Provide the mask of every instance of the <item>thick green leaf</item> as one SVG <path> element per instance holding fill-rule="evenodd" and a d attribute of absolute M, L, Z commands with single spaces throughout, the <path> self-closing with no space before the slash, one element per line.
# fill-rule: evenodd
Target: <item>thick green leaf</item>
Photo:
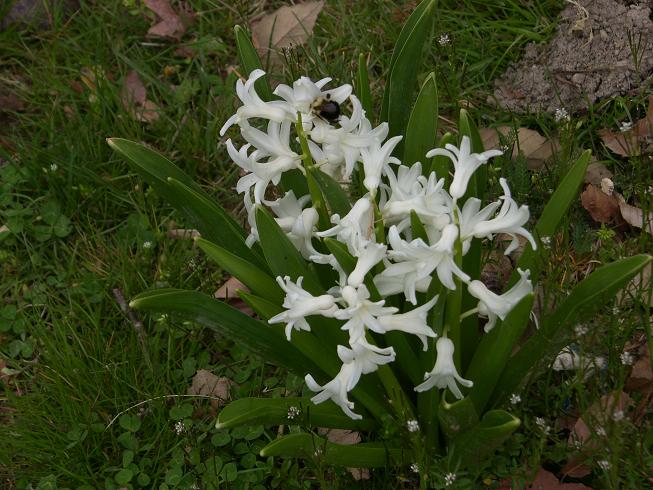
<path fill-rule="evenodd" d="M 619 260 L 599 268 L 576 286 L 552 315 L 544 321 L 539 329 L 508 362 L 498 383 L 497 388 L 492 397 L 492 403 L 495 407 L 501 403 L 516 390 L 533 366 L 545 357 L 555 355 L 570 342 L 570 331 L 580 314 L 586 318 L 602 307 L 637 274 L 653 260 L 650 255 L 638 255 Z"/>
<path fill-rule="evenodd" d="M 162 155 L 140 144 L 119 138 L 112 138 L 107 140 L 109 145 L 128 160 L 135 169 L 155 190 L 160 195 L 179 211 L 192 221 L 203 237 L 219 245 L 244 259 L 252 261 L 263 267 L 267 267 L 262 259 L 245 245 L 245 231 L 212 198 L 202 191 L 200 187 L 195 184 L 190 177 Z"/>
<path fill-rule="evenodd" d="M 257 228 L 262 249 L 266 260 L 274 275 L 283 277 L 288 276 L 295 282 L 299 277 L 304 277 L 302 287 L 313 294 L 323 294 L 324 291 L 315 274 L 292 243 L 267 210 L 261 206 L 257 206 L 255 213 Z"/>
<path fill-rule="evenodd" d="M 312 434 L 304 433 L 283 436 L 271 442 L 260 451 L 261 457 L 276 456 L 295 457 L 307 459 L 318 459 L 327 465 L 370 468 L 405 465 L 411 462 L 410 452 L 402 449 L 385 447 L 381 444 L 375 443 L 362 443 L 354 445 L 344 445 L 332 443 L 326 439 Z"/>
<path fill-rule="evenodd" d="M 475 352 L 465 378 L 473 381 L 474 383 L 469 396 L 474 403 L 477 413 L 483 413 L 502 372 L 511 355 L 513 347 L 526 328 L 533 303 L 533 295 L 531 294 L 523 298 L 513 309 L 504 320 L 494 327 L 491 331 L 484 335 Z"/>
<path fill-rule="evenodd" d="M 428 244 L 429 242 L 428 236 L 424 226 L 420 219 L 415 210 L 411 210 L 410 214 L 411 230 L 413 235 L 413 239 L 421 238 L 424 242 Z"/>
<path fill-rule="evenodd" d="M 237 278 L 251 290 L 263 297 L 277 303 L 282 303 L 285 295 L 283 291 L 273 278 L 250 261 L 241 258 L 233 254 L 221 247 L 209 241 L 198 237 L 195 241 L 203 251 L 219 265 L 233 276 Z"/>
<path fill-rule="evenodd" d="M 387 121 L 389 125 L 389 137 L 404 133 L 414 98 L 414 94 L 417 83 L 417 76 L 422 65 L 421 61 L 423 48 L 430 36 L 433 22 L 436 0 L 424 0 L 411 15 L 404 26 L 395 47 L 384 97 L 384 106 L 382 110 L 382 119 Z M 401 142 L 395 153 L 401 155 Z"/>
<path fill-rule="evenodd" d="M 233 401 L 223 408 L 218 417 L 215 428 L 224 429 L 245 425 L 292 425 L 359 430 L 372 430 L 379 426 L 371 417 L 365 417 L 360 420 L 353 420 L 342 412 L 341 408 L 329 401 L 316 405 L 311 402 L 309 397 L 286 397 L 282 398 L 246 398 Z M 298 409 L 299 413 L 289 417 L 291 407 Z"/>
<path fill-rule="evenodd" d="M 552 237 L 557 231 L 563 218 L 567 213 L 572 203 L 576 201 L 578 192 L 582 185 L 591 156 L 591 151 L 586 149 L 572 166 L 563 179 L 547 203 L 535 228 L 535 236 L 540 237 Z M 537 255 L 529 244 L 527 244 L 519 260 L 517 267 L 523 270 L 530 269 L 532 282 L 537 282 L 540 271 L 540 264 L 535 260 Z M 515 269 L 510 282 L 515 283 L 520 278 Z"/>
<path fill-rule="evenodd" d="M 448 188 L 451 182 L 452 178 L 450 174 L 453 170 L 453 165 L 450 159 L 446 156 L 438 155 L 431 159 L 430 165 L 424 167 L 423 173 L 428 176 L 431 172 L 435 172 L 438 179 L 445 178 L 445 188 Z M 448 144 L 454 144 L 455 138 L 453 134 L 447 131 L 440 139 L 437 144 L 437 148 L 444 148 Z"/>
<path fill-rule="evenodd" d="M 450 404 L 442 397 L 438 413 L 438 418 L 440 423 L 440 427 L 448 440 L 453 440 L 461 434 L 475 426 L 479 423 L 479 418 L 472 401 L 470 397 L 466 397 L 451 404 Z"/>
<path fill-rule="evenodd" d="M 351 209 L 351 204 L 347 194 L 341 185 L 328 175 L 315 168 L 311 168 L 309 172 L 314 179 L 322 194 L 328 209 L 329 215 L 338 214 L 343 218 Z"/>
<path fill-rule="evenodd" d="M 461 468 L 479 465 L 486 461 L 488 456 L 496 450 L 520 425 L 519 419 L 502 410 L 493 410 L 486 413 L 478 425 L 462 434 L 453 441 L 450 451 L 451 461 L 454 465 L 459 464 Z"/>
<path fill-rule="evenodd" d="M 247 76 L 256 69 L 264 69 L 261 61 L 248 33 L 242 27 L 237 25 L 234 29 L 236 41 L 236 45 L 241 65 L 245 76 Z M 262 100 L 269 101 L 273 99 L 272 91 L 267 76 L 263 76 L 255 82 L 255 88 Z"/>
<path fill-rule="evenodd" d="M 302 377 L 309 372 L 321 372 L 314 361 L 291 343 L 287 342 L 282 328 L 264 323 L 251 317 L 223 302 L 199 292 L 174 289 L 160 289 L 139 294 L 130 303 L 131 307 L 138 310 L 150 310 L 177 313 L 188 319 L 201 324 L 248 348 L 253 353 L 260 356 L 267 361 L 287 368 Z"/>
<path fill-rule="evenodd" d="M 373 106 L 367 64 L 366 57 L 363 53 L 359 54 L 359 59 L 356 83 L 356 90 L 358 94 L 358 97 L 367 116 L 370 120 L 373 113 Z"/>
<path fill-rule="evenodd" d="M 405 140 L 405 147 L 402 160 L 404 165 L 410 166 L 416 162 L 425 162 L 425 156 L 427 152 L 435 147 L 436 143 L 438 116 L 438 97 L 435 74 L 431 73 L 426 79 L 423 84 L 411 113 L 406 131 Z"/>

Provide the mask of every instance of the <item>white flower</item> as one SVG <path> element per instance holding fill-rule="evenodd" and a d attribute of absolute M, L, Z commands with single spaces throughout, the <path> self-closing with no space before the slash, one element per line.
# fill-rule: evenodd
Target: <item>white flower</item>
<path fill-rule="evenodd" d="M 417 420 L 412 419 L 407 421 L 406 425 L 409 432 L 416 432 L 420 430 L 419 424 Z"/>
<path fill-rule="evenodd" d="M 377 370 L 379 365 L 387 364 L 395 360 L 395 353 L 393 347 L 380 348 L 369 343 L 362 337 L 352 344 L 349 348 L 339 345 L 337 351 L 339 358 L 345 363 L 354 363 L 358 377 L 362 374 L 368 374 Z"/>
<path fill-rule="evenodd" d="M 510 402 L 512 405 L 516 405 L 520 403 L 521 402 L 521 398 L 520 395 L 513 393 L 510 397 Z"/>
<path fill-rule="evenodd" d="M 610 462 L 607 460 L 604 459 L 602 460 L 597 461 L 597 465 L 603 470 L 606 471 L 610 469 Z"/>
<path fill-rule="evenodd" d="M 144 243 L 143 241 L 142 247 L 145 249 L 150 249 L 152 246 L 152 242 L 150 241 L 145 241 Z"/>
<path fill-rule="evenodd" d="M 320 315 L 328 317 L 333 317 L 338 308 L 336 305 L 336 298 L 327 294 L 315 297 L 301 287 L 303 277 L 299 277 L 296 283 L 292 282 L 289 276 L 285 276 L 284 278 L 276 277 L 277 282 L 286 294 L 283 304 L 285 311 L 276 315 L 268 320 L 270 324 L 286 322 L 287 324 L 285 330 L 286 337 L 290 342 L 292 329 L 310 331 L 310 326 L 304 317 L 314 315 Z"/>
<path fill-rule="evenodd" d="M 473 387 L 473 381 L 462 378 L 458 373 L 453 361 L 454 348 L 454 344 L 450 339 L 445 336 L 438 339 L 436 343 L 437 358 L 433 370 L 425 375 L 425 381 L 413 389 L 418 392 L 427 391 L 435 386 L 441 389 L 448 388 L 456 398 L 462 399 L 463 396 L 457 384 L 458 383 L 468 388 Z"/>
<path fill-rule="evenodd" d="M 620 360 L 623 365 L 628 366 L 634 364 L 634 358 L 632 354 L 628 351 L 625 351 L 620 354 Z"/>
<path fill-rule="evenodd" d="M 287 417 L 289 420 L 293 420 L 298 416 L 300 415 L 301 411 L 298 407 L 294 406 L 290 406 L 287 413 Z"/>
<path fill-rule="evenodd" d="M 243 105 L 237 109 L 237 113 L 230 117 L 223 126 L 220 131 L 220 135 L 223 136 L 231 125 L 245 122 L 250 118 L 258 117 L 267 119 L 279 123 L 285 120 L 295 120 L 288 117 L 292 112 L 287 103 L 282 101 L 264 102 L 256 92 L 254 84 L 257 80 L 266 74 L 263 70 L 255 69 L 250 75 L 247 81 L 244 83 L 239 79 L 236 84 L 236 92 Z"/>
<path fill-rule="evenodd" d="M 479 300 L 478 309 L 479 314 L 488 317 L 488 321 L 484 328 L 487 333 L 494 327 L 498 318 L 504 320 L 510 311 L 528 294 L 532 293 L 533 289 L 531 281 L 529 279 L 530 271 L 523 271 L 519 268 L 520 280 L 508 291 L 501 295 L 498 295 L 488 289 L 481 281 L 475 280 L 471 281 L 468 285 L 468 292 L 473 296 Z"/>
<path fill-rule="evenodd" d="M 415 279 L 415 274 L 407 274 L 391 276 L 379 274 L 374 277 L 373 281 L 377 289 L 382 296 L 389 296 L 403 292 L 406 298 L 414 305 L 417 303 L 415 292 L 427 292 L 432 278 L 428 276 L 418 280 Z"/>
<path fill-rule="evenodd" d="M 420 469 L 419 470 L 419 465 L 416 463 L 412 463 L 410 466 L 411 471 L 414 473 L 419 473 Z"/>
<path fill-rule="evenodd" d="M 565 122 L 570 120 L 570 116 L 565 108 L 557 108 L 555 112 L 554 118 L 556 123 Z"/>
<path fill-rule="evenodd" d="M 441 46 L 445 46 L 450 44 L 451 40 L 450 41 L 450 36 L 446 33 L 441 33 L 438 39 L 438 44 Z"/>
<path fill-rule="evenodd" d="M 437 295 L 428 302 L 421 306 L 405 313 L 383 316 L 378 318 L 378 322 L 384 330 L 383 334 L 389 331 L 400 331 L 418 336 L 422 342 L 424 351 L 428 350 L 427 337 L 434 338 L 438 336 L 426 322 L 428 313 L 438 300 Z"/>
<path fill-rule="evenodd" d="M 549 434 L 550 430 L 550 426 L 546 423 L 545 419 L 541 417 L 535 417 L 535 423 L 540 429 L 545 434 Z"/>
<path fill-rule="evenodd" d="M 604 427 L 600 426 L 599 426 L 595 429 L 595 432 L 598 436 L 602 437 L 606 437 L 607 436 L 607 432 Z"/>
<path fill-rule="evenodd" d="M 288 117 L 295 121 L 297 112 L 302 113 L 302 119 L 303 123 L 311 121 L 314 116 L 311 109 L 312 104 L 322 97 L 335 102 L 341 104 L 351 95 L 352 89 L 351 85 L 347 84 L 331 90 L 324 91 L 323 87 L 331 81 L 331 78 L 324 78 L 314 83 L 309 77 L 302 76 L 294 82 L 292 88 L 282 83 L 276 87 L 273 93 L 282 98 L 286 102 L 285 106 L 288 111 Z"/>
<path fill-rule="evenodd" d="M 336 377 L 321 387 L 309 373 L 305 377 L 305 381 L 308 387 L 313 391 L 319 393 L 310 399 L 314 404 L 318 404 L 330 399 L 340 407 L 346 415 L 355 420 L 362 419 L 362 416 L 353 412 L 354 407 L 354 403 L 348 400 L 347 393 L 355 387 L 360 377 L 361 371 L 356 367 L 354 362 L 349 363 L 344 363 Z"/>
<path fill-rule="evenodd" d="M 625 414 L 623 410 L 616 410 L 612 415 L 612 417 L 615 422 L 619 422 L 625 419 Z"/>
<path fill-rule="evenodd" d="M 365 285 L 361 284 L 357 289 L 351 286 L 345 286 L 341 292 L 342 298 L 348 306 L 333 313 L 335 317 L 340 320 L 347 320 L 341 329 L 349 331 L 349 341 L 352 345 L 365 338 L 366 327 L 378 333 L 384 333 L 385 329 L 379 322 L 378 318 L 396 313 L 398 309 L 394 307 L 384 307 L 385 301 L 383 300 L 376 302 L 369 301 L 370 294 Z"/>
<path fill-rule="evenodd" d="M 387 246 L 369 241 L 360 249 L 356 255 L 358 259 L 355 268 L 348 277 L 348 285 L 355 287 L 360 286 L 363 282 L 366 274 L 378 263 L 384 258 L 386 254 Z"/>
<path fill-rule="evenodd" d="M 482 238 L 486 237 L 491 238 L 494 234 L 503 233 L 510 235 L 513 239 L 511 243 L 507 248 L 504 253 L 508 255 L 519 246 L 519 241 L 516 235 L 520 235 L 528 239 L 534 251 L 537 247 L 533 236 L 522 226 L 528 221 L 530 216 L 528 206 L 524 205 L 520 206 L 512 199 L 510 190 L 505 179 L 501 178 L 500 183 L 504 191 L 504 195 L 500 198 L 504 201 L 501 208 L 494 218 L 487 220 L 479 220 L 475 217 L 475 222 L 468 233 L 478 238 Z M 492 205 L 488 205 L 481 213 L 485 212 Z"/>
<path fill-rule="evenodd" d="M 633 126 L 633 123 L 630 121 L 626 121 L 619 124 L 619 128 L 620 132 L 626 132 L 631 130 Z"/>
<path fill-rule="evenodd" d="M 451 486 L 455 482 L 457 478 L 456 474 L 452 473 L 447 473 L 444 478 L 445 487 L 446 486 Z"/>
<path fill-rule="evenodd" d="M 481 165 L 486 163 L 490 158 L 503 154 L 498 150 L 492 150 L 486 151 L 480 154 L 471 153 L 471 144 L 468 136 L 463 136 L 460 147 L 460 149 L 451 144 L 447 144 L 444 149 L 440 148 L 432 149 L 426 155 L 428 159 L 438 155 L 445 156 L 451 159 L 454 165 L 454 177 L 448 192 L 455 201 L 465 194 L 469 181 L 473 174 Z"/>
<path fill-rule="evenodd" d="M 390 163 L 400 164 L 400 161 L 396 158 L 391 156 L 391 153 L 402 138 L 402 136 L 394 136 L 381 145 L 381 141 L 374 139 L 368 147 L 361 149 L 361 159 L 363 164 L 364 174 L 363 184 L 367 190 L 374 194 L 380 183 L 382 174 Z"/>
<path fill-rule="evenodd" d="M 342 243 L 346 244 L 350 253 L 355 256 L 363 249 L 370 240 L 373 234 L 373 210 L 369 195 L 366 195 L 359 199 L 352 207 L 348 214 L 341 218 L 338 214 L 332 215 L 331 221 L 335 226 L 327 230 L 315 233 L 320 237 L 327 237 L 336 236 L 336 239 Z"/>

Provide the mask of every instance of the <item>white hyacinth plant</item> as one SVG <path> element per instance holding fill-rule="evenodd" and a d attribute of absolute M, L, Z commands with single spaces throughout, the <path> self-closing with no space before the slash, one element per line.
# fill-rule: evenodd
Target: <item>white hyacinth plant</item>
<path fill-rule="evenodd" d="M 572 166 L 534 228 L 528 207 L 514 200 L 508 181 L 490 168 L 502 151 L 485 149 L 467 111 L 461 110 L 457 135 L 438 133 L 437 93 L 434 74 L 426 77 L 416 98 L 406 101 L 417 83 L 417 73 L 405 68 L 414 64 L 429 36 L 435 1 L 426 0 L 416 8 L 395 50 L 379 122 L 375 125 L 365 64 L 360 65 L 356 91 L 348 84 L 335 86 L 329 77 L 315 81 L 307 76 L 272 89 L 245 31 L 236 28 L 239 53 L 249 76 L 236 84 L 239 106 L 220 131 L 229 156 L 242 172 L 236 186 L 248 215 L 246 230 L 178 168 L 155 151 L 125 140 L 111 139 L 109 143 L 129 160 L 150 184 L 192 221 L 201 235 L 195 242 L 219 265 L 250 288 L 239 295 L 257 313 L 255 318 L 200 292 L 162 289 L 141 294 L 130 303 L 133 308 L 176 312 L 235 339 L 270 362 L 282 365 L 305 379 L 305 396 L 239 399 L 226 406 L 218 416 L 219 429 L 248 424 L 292 425 L 305 427 L 277 437 L 260 454 L 321 458 L 329 464 L 358 467 L 416 464 L 426 469 L 434 457 L 449 457 L 460 467 L 478 465 L 518 428 L 520 420 L 504 409 L 523 387 L 523 381 L 546 356 L 555 355 L 565 343 L 577 312 L 596 308 L 597 298 L 614 293 L 651 259 L 637 256 L 598 269 L 584 281 L 548 317 L 539 319 L 537 334 L 520 343 L 531 315 L 534 285 L 540 273 L 538 237 L 554 235 L 581 183 L 590 153 L 584 152 Z M 491 290 L 481 279 L 484 258 L 493 247 L 507 254 L 524 249 L 504 292 Z M 347 446 L 328 441 L 317 433 L 317 427 L 352 429 L 377 434 L 362 444 Z M 378 439 L 390 419 L 407 434 L 388 440 Z M 488 180 L 498 183 L 495 199 L 487 199 Z"/>

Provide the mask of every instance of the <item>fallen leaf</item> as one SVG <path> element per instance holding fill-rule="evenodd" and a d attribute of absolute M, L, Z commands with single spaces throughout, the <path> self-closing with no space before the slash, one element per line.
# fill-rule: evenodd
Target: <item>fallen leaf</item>
<path fill-rule="evenodd" d="M 530 490 L 583 490 L 581 489 L 591 490 L 591 487 L 578 483 L 561 483 L 554 474 L 547 471 L 542 468 L 540 468 L 533 483 L 527 488 Z"/>
<path fill-rule="evenodd" d="M 137 121 L 150 123 L 156 121 L 159 117 L 159 107 L 153 102 L 147 99 L 146 89 L 136 70 L 132 70 L 126 75 L 121 94 L 121 99 L 124 107 Z"/>
<path fill-rule="evenodd" d="M 653 234 L 653 212 L 649 212 L 645 221 L 644 216 L 644 211 L 640 208 L 627 204 L 622 196 L 618 195 L 619 202 L 618 202 L 621 215 L 626 222 L 635 227 L 642 229 L 650 234 Z"/>
<path fill-rule="evenodd" d="M 173 10 L 168 0 L 143 0 L 144 5 L 149 9 L 155 13 L 159 20 L 159 22 L 150 28 L 147 32 L 148 36 L 166 38 L 170 38 L 178 41 L 185 34 L 187 27 L 192 21 L 194 15 L 188 6 L 183 3 L 184 13 L 180 15 Z"/>
<path fill-rule="evenodd" d="M 650 353 L 646 344 L 640 351 L 641 352 L 641 356 L 634 364 L 626 384 L 626 388 L 630 391 L 635 391 L 644 392 L 653 390 L 653 374 L 651 366 L 651 362 Z"/>
<path fill-rule="evenodd" d="M 602 396 L 600 400 L 592 404 L 577 422 L 569 435 L 568 444 L 575 447 L 579 445 L 583 446 L 592 439 L 593 432 L 590 428 L 590 426 L 596 430 L 600 427 L 604 427 L 611 423 L 614 416 L 620 411 L 623 415 L 633 403 L 632 399 L 623 391 L 616 391 Z M 588 446 L 590 449 L 599 447 L 594 440 L 592 444 Z"/>
<path fill-rule="evenodd" d="M 267 59 L 270 55 L 270 61 L 275 62 L 279 60 L 278 50 L 292 46 L 304 44 L 311 35 L 318 16 L 325 3 L 321 0 L 307 2 L 290 6 L 284 6 L 271 13 L 262 17 L 251 26 L 253 43 L 262 59 Z"/>
<path fill-rule="evenodd" d="M 254 310 L 238 296 L 238 291 L 250 292 L 249 288 L 236 278 L 232 276 L 214 293 L 214 298 L 221 299 L 227 302 L 232 306 L 249 316 L 254 316 Z"/>
<path fill-rule="evenodd" d="M 646 295 L 648 295 L 648 305 L 653 307 L 653 289 L 652 266 L 649 264 L 625 286 L 622 290 L 617 293 L 617 301 L 621 304 L 632 304 L 632 298 L 636 298 L 644 303 L 647 303 Z"/>
<path fill-rule="evenodd" d="M 560 146 L 555 138 L 551 139 L 546 138 L 536 131 L 526 128 L 517 128 L 516 134 L 511 126 L 503 125 L 492 128 L 481 128 L 479 132 L 484 145 L 485 150 L 494 149 L 501 149 L 501 140 L 508 140 L 513 146 L 511 158 L 515 160 L 521 153 L 525 158 L 529 169 L 534 170 L 540 169 L 546 161 L 553 157 L 560 150 Z"/>
<path fill-rule="evenodd" d="M 187 395 L 199 395 L 211 397 L 211 404 L 213 408 L 225 405 L 227 401 L 231 398 L 230 389 L 234 384 L 229 378 L 223 377 L 219 377 L 209 371 L 204 369 L 199 369 L 193 377 L 191 386 L 187 390 Z"/>
<path fill-rule="evenodd" d="M 17 112 L 22 111 L 26 108 L 25 104 L 16 94 L 12 93 L 6 94 L 0 94 L 0 112 Z"/>
<path fill-rule="evenodd" d="M 185 46 L 181 46 L 173 51 L 172 55 L 175 57 L 182 58 L 195 58 L 196 53 L 195 52 L 191 47 L 187 46 L 183 45 Z"/>
<path fill-rule="evenodd" d="M 590 184 L 586 188 L 581 195 L 581 202 L 583 206 L 589 213 L 594 221 L 601 223 L 615 223 L 620 217 L 619 201 L 615 195 L 607 195 L 595 186 Z"/>
<path fill-rule="evenodd" d="M 606 128 L 599 130 L 598 133 L 606 147 L 616 154 L 624 157 L 637 156 L 650 150 L 647 147 L 653 135 L 653 95 L 648 98 L 648 108 L 646 116 L 638 121 L 629 130 L 616 132 Z"/>
<path fill-rule="evenodd" d="M 611 179 L 613 177 L 613 173 L 603 164 L 599 162 L 594 161 L 588 165 L 584 179 L 585 183 L 589 183 L 599 187 L 603 178 L 607 178 Z"/>
<path fill-rule="evenodd" d="M 361 437 L 360 432 L 342 429 L 335 429 L 319 428 L 317 432 L 321 435 L 325 435 L 330 442 L 343 445 L 353 445 L 361 442 Z M 355 480 L 366 480 L 370 478 L 369 470 L 366 468 L 347 468 L 348 470 Z"/>
<path fill-rule="evenodd" d="M 591 474 L 592 470 L 588 462 L 588 458 L 584 455 L 581 454 L 571 458 L 563 467 L 560 472 L 565 476 L 568 476 L 574 478 L 582 478 Z"/>

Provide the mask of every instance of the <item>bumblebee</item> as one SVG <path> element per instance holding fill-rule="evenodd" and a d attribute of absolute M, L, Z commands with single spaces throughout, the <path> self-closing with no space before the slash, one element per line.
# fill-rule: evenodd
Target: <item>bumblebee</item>
<path fill-rule="evenodd" d="M 338 122 L 340 115 L 340 105 L 331 99 L 331 95 L 328 94 L 324 97 L 320 97 L 311 104 L 312 113 L 329 123 L 333 123 Z"/>

